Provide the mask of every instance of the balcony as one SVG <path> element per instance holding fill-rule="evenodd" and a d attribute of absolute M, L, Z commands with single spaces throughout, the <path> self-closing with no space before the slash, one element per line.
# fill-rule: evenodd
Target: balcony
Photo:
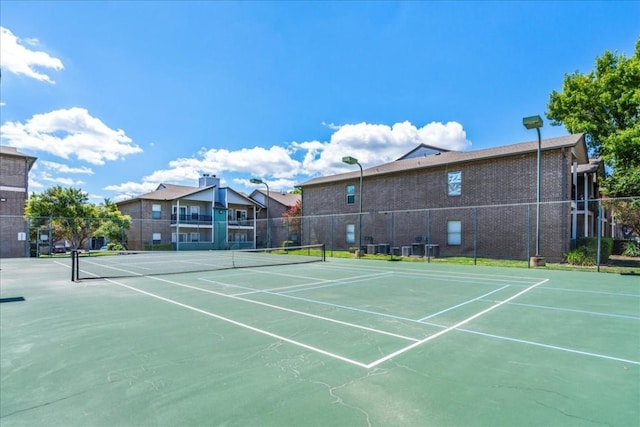
<path fill-rule="evenodd" d="M 213 217 L 211 215 L 193 214 L 183 214 L 179 215 L 173 214 L 171 216 L 171 224 L 174 225 L 178 222 L 182 225 L 212 225 L 213 221 Z"/>

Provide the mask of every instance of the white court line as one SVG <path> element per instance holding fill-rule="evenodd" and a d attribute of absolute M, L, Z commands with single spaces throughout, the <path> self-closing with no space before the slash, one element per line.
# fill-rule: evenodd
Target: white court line
<path fill-rule="evenodd" d="M 535 342 L 514 338 L 496 335 L 464 329 L 459 329 L 459 331 L 488 337 L 530 345 L 556 350 L 577 354 L 595 357 L 637 365 L 640 365 L 640 361 L 631 360 L 589 352 L 551 345 Z"/>
<path fill-rule="evenodd" d="M 600 295 L 615 296 L 629 297 L 636 298 L 640 298 L 640 294 L 630 294 L 624 293 L 608 292 L 602 291 L 584 290 L 580 289 L 560 288 L 554 288 L 542 287 L 541 289 L 557 291 L 573 292 L 578 293 L 584 293 Z"/>
<path fill-rule="evenodd" d="M 332 269 L 336 269 L 354 271 L 362 271 L 363 269 L 369 271 L 374 270 L 378 270 L 395 273 L 403 275 L 412 275 L 430 277 L 440 275 L 444 277 L 458 277 L 462 278 L 467 277 L 475 278 L 479 280 L 488 280 L 493 282 L 500 281 L 518 282 L 527 284 L 540 280 L 540 277 L 516 276 L 518 277 L 504 275 L 457 272 L 452 272 L 445 270 L 429 270 L 417 271 L 395 270 L 391 270 L 387 268 L 371 266 L 366 268 L 347 267 L 334 265 L 330 265 Z"/>
<path fill-rule="evenodd" d="M 511 285 L 506 285 L 502 287 L 489 292 L 485 294 L 464 302 L 440 311 L 425 317 L 418 319 L 418 323 L 423 321 L 437 316 L 444 313 L 455 309 L 468 304 L 482 299 L 492 294 L 500 291 L 510 286 Z M 494 300 L 489 302 L 495 302 Z"/>
<path fill-rule="evenodd" d="M 295 289 L 278 293 L 280 295 L 284 295 L 289 293 L 320 289 L 324 288 L 337 286 L 349 284 L 357 283 L 370 280 L 371 278 L 386 277 L 393 275 L 390 271 L 389 273 L 379 273 L 371 275 L 365 276 L 358 276 L 336 281 L 332 283 L 299 289 Z"/>
<path fill-rule="evenodd" d="M 337 354 L 326 351 L 322 349 L 299 342 L 274 333 L 245 324 L 198 308 L 167 298 L 121 283 L 112 279 L 104 279 L 109 282 L 154 298 L 209 316 L 235 325 L 285 342 L 325 355 L 329 357 L 343 361 L 360 367 L 367 368 L 366 364 L 348 358 Z"/>
<path fill-rule="evenodd" d="M 278 291 L 287 291 L 281 293 L 295 292 L 315 289 L 345 284 L 356 283 L 363 280 L 367 280 L 372 278 L 385 276 L 392 273 L 375 273 L 375 274 L 351 277 L 344 279 L 323 279 L 316 282 L 273 288 L 264 290 L 254 289 L 253 291 L 236 294 L 233 294 L 237 296 L 254 294 L 259 293 L 268 293 Z M 212 281 L 212 283 L 221 283 L 216 281 Z M 201 279 L 206 281 L 208 279 Z"/>
<path fill-rule="evenodd" d="M 237 300 L 267 307 L 300 315 L 347 326 L 397 338 L 415 342 L 419 340 L 418 339 L 372 328 L 322 316 L 274 305 L 262 302 L 240 297 L 234 295 L 230 295 L 194 286 L 156 277 L 148 277 L 151 279 L 167 283 L 178 286 L 212 294 L 223 297 Z M 206 279 L 200 279 L 204 281 L 209 281 Z"/>
<path fill-rule="evenodd" d="M 559 307 L 546 306 L 533 304 L 517 303 L 512 302 L 508 305 L 514 305 L 526 307 L 536 308 L 557 311 L 563 311 L 584 314 L 600 316 L 618 318 L 628 319 L 635 320 L 640 320 L 640 317 L 627 315 L 623 315 L 582 310 L 574 309 Z M 496 302 L 491 300 L 483 300 L 489 302 Z"/>
<path fill-rule="evenodd" d="M 410 350 L 447 333 L 458 328 L 483 315 L 505 304 L 540 285 L 549 281 L 549 279 L 545 279 L 496 304 L 445 329 L 424 339 L 414 343 L 406 347 L 381 358 L 367 365 L 366 368 L 369 369 Z"/>

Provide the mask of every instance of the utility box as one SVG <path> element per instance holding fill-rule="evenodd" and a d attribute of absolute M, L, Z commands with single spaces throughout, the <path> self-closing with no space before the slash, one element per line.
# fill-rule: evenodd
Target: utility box
<path fill-rule="evenodd" d="M 439 244 L 426 244 L 425 247 L 425 256 L 434 258 L 438 258 L 440 256 L 439 253 Z"/>
<path fill-rule="evenodd" d="M 381 254 L 386 255 L 390 254 L 390 245 L 388 244 L 379 244 L 378 247 L 378 253 Z"/>

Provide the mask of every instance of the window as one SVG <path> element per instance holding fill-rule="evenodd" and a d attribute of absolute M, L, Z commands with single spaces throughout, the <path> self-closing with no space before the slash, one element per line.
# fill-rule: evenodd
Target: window
<path fill-rule="evenodd" d="M 453 196 L 457 196 L 461 195 L 461 171 L 456 171 L 454 172 L 448 172 L 448 195 Z"/>
<path fill-rule="evenodd" d="M 346 227 L 346 242 L 349 243 L 355 243 L 355 224 L 347 224 Z"/>
<path fill-rule="evenodd" d="M 198 232 L 193 232 L 191 233 L 190 234 L 191 242 L 199 242 L 200 240 L 200 233 Z"/>
<path fill-rule="evenodd" d="M 447 241 L 448 245 L 461 245 L 461 236 L 462 232 L 461 227 L 461 221 L 447 221 Z"/>
<path fill-rule="evenodd" d="M 355 185 L 349 185 L 347 186 L 346 187 L 346 203 L 349 204 L 354 204 L 355 202 Z"/>
<path fill-rule="evenodd" d="M 185 233 L 182 233 L 178 234 L 179 243 L 187 242 L 187 234 Z M 176 243 L 176 233 L 172 233 L 172 243 Z"/>
<path fill-rule="evenodd" d="M 192 220 L 198 220 L 199 218 L 199 206 L 190 206 L 189 208 L 191 219 Z"/>
<path fill-rule="evenodd" d="M 160 244 L 161 242 L 161 233 L 153 233 L 152 236 L 152 243 L 155 244 Z"/>
<path fill-rule="evenodd" d="M 159 204 L 153 204 L 152 207 L 152 219 L 161 219 L 161 205 Z"/>

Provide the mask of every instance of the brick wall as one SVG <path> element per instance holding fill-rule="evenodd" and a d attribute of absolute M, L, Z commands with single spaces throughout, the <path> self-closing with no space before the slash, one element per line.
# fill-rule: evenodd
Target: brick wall
<path fill-rule="evenodd" d="M 409 245 L 420 238 L 440 245 L 440 254 L 444 256 L 457 255 L 523 259 L 535 253 L 535 230 L 537 167 L 537 155 L 533 153 L 493 158 L 378 176 L 364 177 L 362 230 L 363 240 L 370 236 L 374 243 L 389 243 L 396 247 Z M 308 228 L 302 234 L 306 243 L 332 243 L 337 250 L 351 246 L 343 239 L 347 224 L 355 224 L 358 229 L 359 189 L 359 178 L 303 187 L 303 216 L 347 214 L 333 217 L 331 221 L 319 218 L 306 218 L 303 223 Z M 543 151 L 542 164 L 542 202 L 541 209 L 541 254 L 552 260 L 560 260 L 569 248 L 570 218 L 570 207 L 568 203 L 556 203 L 570 200 L 571 172 L 569 156 L 561 149 Z M 461 245 L 450 245 L 447 241 L 447 221 L 460 221 L 462 228 Z M 448 196 L 448 172 L 462 171 L 462 195 Z M 355 185 L 356 199 L 354 204 L 346 205 L 346 185 Z M 529 205 L 496 207 L 489 205 L 523 204 Z"/>
<path fill-rule="evenodd" d="M 0 222 L 0 258 L 29 256 L 29 248 L 28 225 L 24 218 L 24 207 L 28 197 L 27 188 L 29 166 L 25 157 L 19 156 L 1 155 L 0 160 L 0 187 L 6 187 L 0 190 Z M 26 241 L 19 241 L 17 235 L 21 232 L 26 233 Z"/>

